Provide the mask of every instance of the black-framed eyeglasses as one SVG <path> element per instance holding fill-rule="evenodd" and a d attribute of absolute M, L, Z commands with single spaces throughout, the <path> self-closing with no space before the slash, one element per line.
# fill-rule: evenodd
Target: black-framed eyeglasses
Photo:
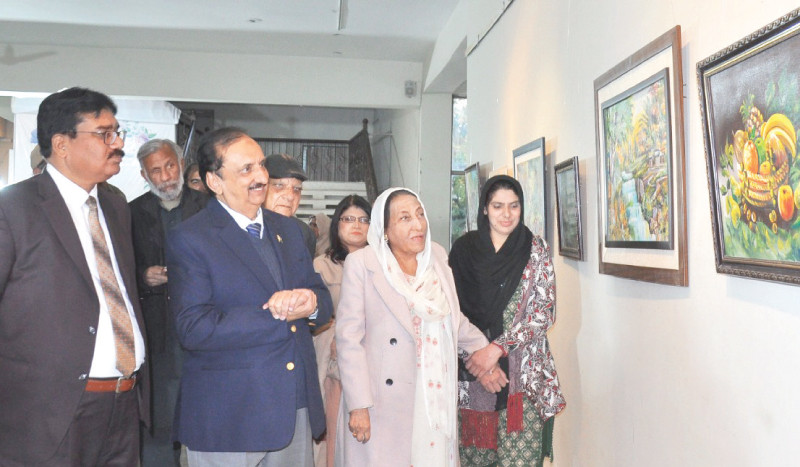
<path fill-rule="evenodd" d="M 120 138 L 123 143 L 124 143 L 127 132 L 126 130 L 104 130 L 86 131 L 72 130 L 72 133 L 76 134 L 79 133 L 85 133 L 94 134 L 103 138 L 104 143 L 109 146 L 115 143 L 118 137 Z"/>
<path fill-rule="evenodd" d="M 342 216 L 341 216 L 339 219 L 342 222 L 349 224 L 355 223 L 357 220 L 360 224 L 369 225 L 370 221 L 369 217 Z"/>

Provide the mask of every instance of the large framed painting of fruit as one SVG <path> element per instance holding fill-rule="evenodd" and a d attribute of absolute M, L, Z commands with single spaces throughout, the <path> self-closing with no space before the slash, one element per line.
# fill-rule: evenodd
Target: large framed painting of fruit
<path fill-rule="evenodd" d="M 680 286 L 688 286 L 684 155 L 680 27 L 676 26 L 624 60 L 594 81 L 598 182 L 598 220 L 600 273 L 638 280 Z"/>
<path fill-rule="evenodd" d="M 800 284 L 800 165 L 797 148 L 797 132 L 800 125 L 800 8 L 697 64 L 713 227 L 717 272 L 768 280 Z"/>

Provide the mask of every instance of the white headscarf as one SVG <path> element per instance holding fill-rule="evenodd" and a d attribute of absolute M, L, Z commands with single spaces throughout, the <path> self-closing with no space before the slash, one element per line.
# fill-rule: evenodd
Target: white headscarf
<path fill-rule="evenodd" d="M 428 220 L 424 205 L 418 195 L 412 191 L 408 189 L 400 187 L 394 187 L 386 190 L 379 195 L 373 205 L 370 223 L 367 236 L 368 244 L 373 247 L 387 279 L 392 283 L 392 278 L 387 272 L 387 267 L 390 258 L 395 259 L 389 247 L 388 242 L 385 237 L 384 226 L 385 221 L 384 216 L 386 202 L 389 196 L 392 192 L 403 190 L 408 192 L 415 196 L 423 209 L 426 221 Z M 426 270 L 430 264 L 431 248 L 431 242 L 430 229 L 426 230 L 425 246 L 423 251 L 417 254 L 417 269 L 415 277 L 420 278 L 422 272 Z"/>
<path fill-rule="evenodd" d="M 431 429 L 442 433 L 451 439 L 455 436 L 456 413 L 456 355 L 452 332 L 451 311 L 440 278 L 431 264 L 431 238 L 429 229 L 426 230 L 424 250 L 417 254 L 417 268 L 414 278 L 406 278 L 389 246 L 384 231 L 385 205 L 390 194 L 402 189 L 415 196 L 424 210 L 424 206 L 416 193 L 404 188 L 390 188 L 383 192 L 374 203 L 367 237 L 369 248 L 373 248 L 387 280 L 395 290 L 405 297 L 411 311 L 417 345 L 418 376 L 424 384 L 424 401 L 415 401 L 415 411 L 424 410 Z"/>

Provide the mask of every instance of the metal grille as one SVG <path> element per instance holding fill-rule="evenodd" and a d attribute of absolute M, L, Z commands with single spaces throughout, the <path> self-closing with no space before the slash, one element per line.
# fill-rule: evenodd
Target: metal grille
<path fill-rule="evenodd" d="M 349 179 L 349 146 L 348 141 L 330 140 L 275 139 L 268 138 L 255 138 L 266 155 L 281 153 L 289 155 L 301 164 L 310 181 L 337 181 L 344 182 L 356 180 Z"/>

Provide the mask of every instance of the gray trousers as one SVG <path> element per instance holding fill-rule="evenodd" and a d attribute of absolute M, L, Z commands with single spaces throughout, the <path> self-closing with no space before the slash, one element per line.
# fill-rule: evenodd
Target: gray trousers
<path fill-rule="evenodd" d="M 187 449 L 188 463 L 190 467 L 283 467 L 287 466 L 298 467 L 313 467 L 312 444 L 312 437 L 307 407 L 296 410 L 296 418 L 294 435 L 289 445 L 282 450 L 266 452 L 204 452 Z"/>

